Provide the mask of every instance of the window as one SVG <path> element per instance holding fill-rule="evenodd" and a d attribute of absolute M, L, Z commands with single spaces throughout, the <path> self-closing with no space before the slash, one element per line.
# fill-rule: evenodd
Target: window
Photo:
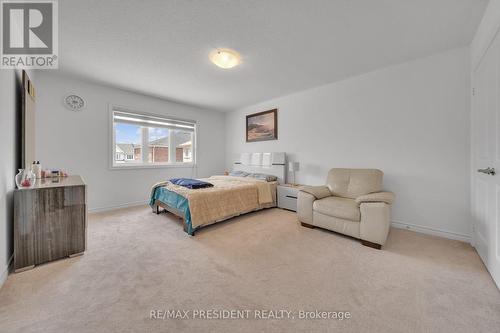
<path fill-rule="evenodd" d="M 195 142 L 196 126 L 195 122 L 133 112 L 117 106 L 111 106 L 112 127 L 112 166 L 117 168 L 122 167 L 143 167 L 177 165 L 193 165 L 195 161 Z"/>

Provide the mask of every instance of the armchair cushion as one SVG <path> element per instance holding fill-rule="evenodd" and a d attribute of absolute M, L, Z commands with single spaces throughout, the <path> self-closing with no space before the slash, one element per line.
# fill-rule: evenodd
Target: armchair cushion
<path fill-rule="evenodd" d="M 298 189 L 301 191 L 308 193 L 312 195 L 317 199 L 321 199 L 332 195 L 328 187 L 326 186 L 302 186 Z"/>
<path fill-rule="evenodd" d="M 354 199 L 345 198 L 339 197 L 330 196 L 319 200 L 314 201 L 313 206 L 314 211 L 322 214 L 338 218 L 358 222 L 361 220 L 360 208 L 359 207 Z"/>
<path fill-rule="evenodd" d="M 334 168 L 329 171 L 327 178 L 327 185 L 331 191 L 332 195 L 342 197 L 354 199 L 362 195 L 381 191 L 382 185 L 383 172 L 377 169 L 350 169 Z"/>
<path fill-rule="evenodd" d="M 374 192 L 376 193 L 372 193 L 360 196 L 355 199 L 356 202 L 359 206 L 361 203 L 374 202 L 382 202 L 386 203 L 390 205 L 393 203 L 395 195 L 391 192 Z"/>

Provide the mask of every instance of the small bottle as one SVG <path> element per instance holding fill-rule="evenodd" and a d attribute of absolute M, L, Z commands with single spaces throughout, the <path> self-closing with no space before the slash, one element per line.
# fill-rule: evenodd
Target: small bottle
<path fill-rule="evenodd" d="M 35 175 L 36 178 L 41 178 L 41 165 L 39 161 L 34 161 L 32 167 L 32 171 Z"/>
<path fill-rule="evenodd" d="M 33 161 L 31 167 L 31 171 L 35 176 L 36 178 L 36 161 Z"/>
<path fill-rule="evenodd" d="M 42 169 L 42 166 L 40 162 L 41 161 L 37 161 L 37 178 L 42 178 L 42 173 L 41 175 L 42 171 L 41 173 Z"/>

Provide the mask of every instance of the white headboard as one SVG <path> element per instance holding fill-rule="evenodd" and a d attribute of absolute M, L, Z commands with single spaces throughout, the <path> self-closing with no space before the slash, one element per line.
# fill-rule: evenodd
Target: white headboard
<path fill-rule="evenodd" d="M 273 153 L 241 153 L 235 162 L 233 168 L 234 170 L 243 171 L 251 173 L 262 173 L 276 176 L 280 184 L 286 183 L 286 154 L 283 152 Z"/>

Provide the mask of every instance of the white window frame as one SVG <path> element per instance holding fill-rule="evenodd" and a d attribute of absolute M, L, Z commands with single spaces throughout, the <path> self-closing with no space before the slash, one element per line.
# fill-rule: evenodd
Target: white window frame
<path fill-rule="evenodd" d="M 197 136 L 198 124 L 192 120 L 182 119 L 166 115 L 163 115 L 140 111 L 132 108 L 126 107 L 116 104 L 110 103 L 108 107 L 109 119 L 109 147 L 108 151 L 109 161 L 109 168 L 112 170 L 135 169 L 164 168 L 196 168 Z M 143 116 L 157 117 L 167 120 L 188 122 L 194 124 L 194 129 L 192 137 L 192 162 L 176 162 L 175 156 L 176 149 L 170 149 L 171 145 L 169 144 L 169 161 L 173 161 L 175 162 L 157 163 L 143 163 L 145 162 L 130 163 L 132 162 L 120 164 L 115 163 L 116 147 L 116 135 L 114 123 L 114 111 L 121 111 Z M 147 127 L 143 127 L 142 143 L 142 147 L 148 147 L 147 137 L 148 133 Z M 141 149 L 142 159 L 144 161 L 148 160 L 149 149 Z M 173 136 L 169 135 L 169 142 Z"/>

